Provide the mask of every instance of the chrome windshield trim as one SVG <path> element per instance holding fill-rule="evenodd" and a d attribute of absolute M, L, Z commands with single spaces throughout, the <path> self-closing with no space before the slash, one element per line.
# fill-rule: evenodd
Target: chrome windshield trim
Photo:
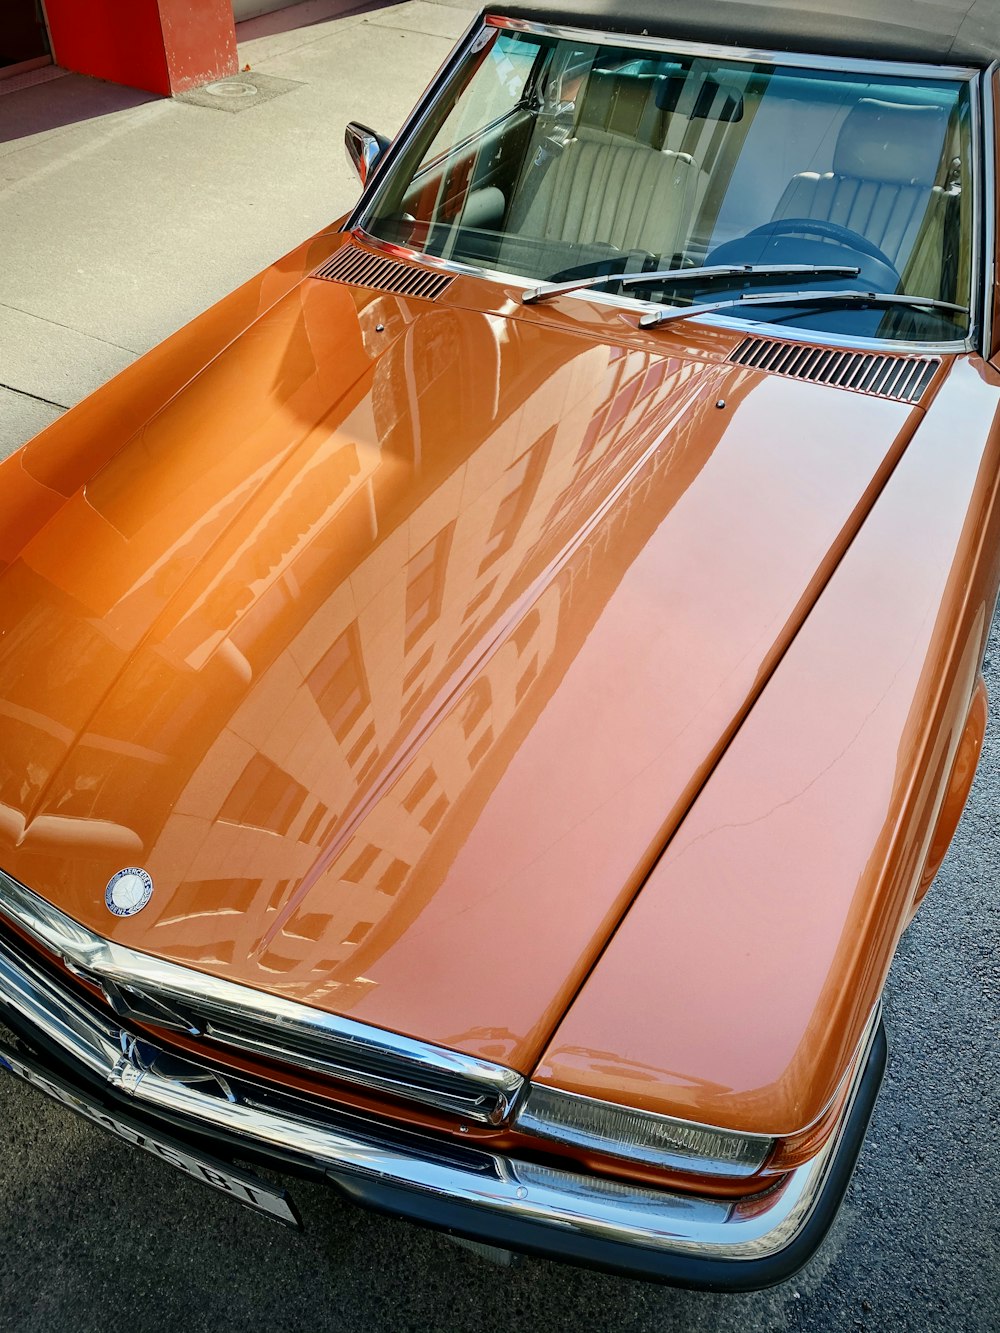
<path fill-rule="evenodd" d="M 378 1092 L 482 1123 L 499 1124 L 507 1119 L 526 1080 L 520 1073 L 501 1065 L 326 1012 L 304 1004 L 169 962 L 110 941 L 81 925 L 0 870 L 0 913 L 66 966 L 103 989 L 114 1012 L 156 1024 L 148 1006 L 162 1006 L 179 1017 L 180 1023 L 160 1022 L 157 1026 L 181 1026 L 232 1048 L 324 1074 Z"/>
<path fill-rule="evenodd" d="M 807 328 L 794 329 L 790 325 L 758 321 L 749 321 L 722 314 L 705 315 L 699 322 L 709 325 L 738 331 L 745 336 L 765 336 L 791 341 L 798 341 L 866 352 L 898 353 L 915 356 L 954 355 L 976 350 L 976 343 L 974 338 L 936 342 L 920 342 L 895 339 L 880 339 L 857 336 L 853 337 Z"/>
<path fill-rule="evenodd" d="M 377 171 L 373 173 L 343 225 L 342 231 L 353 231 L 371 211 L 390 178 L 395 161 L 413 136 L 420 129 L 427 117 L 428 112 L 476 42 L 487 29 L 480 16 L 476 15 L 436 71 L 425 89 L 380 158 Z"/>
<path fill-rule="evenodd" d="M 994 305 L 996 274 L 996 212 L 999 203 L 997 187 L 994 85 L 1000 72 L 1000 60 L 996 60 L 984 71 L 981 81 L 979 103 L 982 131 L 979 137 L 983 155 L 982 170 L 979 174 L 982 180 L 980 207 L 983 234 L 980 290 L 981 294 L 982 354 L 988 360 L 995 351 Z"/>
<path fill-rule="evenodd" d="M 762 321 L 746 321 L 723 315 L 709 315 L 699 322 L 740 332 L 745 335 L 752 332 L 793 341 L 801 341 L 854 350 L 918 355 L 957 354 L 975 349 L 975 342 L 969 338 L 938 342 L 920 342 L 841 335 Z M 489 281 L 523 292 L 538 286 L 537 279 L 447 260 L 375 237 L 359 226 L 350 233 L 354 241 L 379 252 L 451 274 Z M 621 294 L 592 290 L 568 293 L 567 298 L 606 305 L 624 312 L 645 313 L 650 311 L 651 303 Z M 519 297 L 517 302 L 500 313 L 513 318 L 520 317 L 523 302 Z"/>
<path fill-rule="evenodd" d="M 984 122 L 981 113 L 983 79 L 978 72 L 971 81 L 970 100 L 970 132 L 972 156 L 971 175 L 973 216 L 971 229 L 972 251 L 970 259 L 970 307 L 968 340 L 971 349 L 985 349 L 984 334 L 987 311 L 984 302 L 984 255 L 983 244 L 985 223 L 984 214 L 984 203 L 987 193 L 984 174 L 987 165 L 984 159 Z"/>
<path fill-rule="evenodd" d="M 534 304 L 577 291 L 588 291 L 618 283 L 619 289 L 661 284 L 665 286 L 720 277 L 750 278 L 780 276 L 823 276 L 858 277 L 861 271 L 857 266 L 797 264 L 759 264 L 746 263 L 665 269 L 603 275 L 559 282 L 546 282 L 522 294 L 522 304 Z"/>
<path fill-rule="evenodd" d="M 817 54 L 694 42 L 670 38 L 662 38 L 624 31 L 611 33 L 605 29 L 548 24 L 489 14 L 488 8 L 484 19 L 487 26 L 577 42 L 757 63 L 792 66 L 817 70 L 924 79 L 960 81 L 978 74 L 977 67 L 872 60 L 863 58 L 834 57 Z"/>
<path fill-rule="evenodd" d="M 939 309 L 955 313 L 968 314 L 969 308 L 952 303 L 914 296 L 849 289 L 840 290 L 816 289 L 806 290 L 747 292 L 737 297 L 680 307 L 668 307 L 651 311 L 640 318 L 639 327 L 648 329 L 729 309 L 754 308 L 786 304 L 794 306 L 853 305 L 893 308 Z"/>
<path fill-rule="evenodd" d="M 525 288 L 537 285 L 537 281 L 513 274 L 447 259 L 397 243 L 385 240 L 365 231 L 361 225 L 351 229 L 350 234 L 354 241 L 392 257 L 407 260 L 425 267 L 456 275 L 486 279 Z"/>
<path fill-rule="evenodd" d="M 782 1177 L 767 1193 L 748 1196 L 747 1203 L 658 1189 L 529 1162 L 471 1147 L 449 1154 L 440 1140 L 410 1134 L 405 1144 L 394 1140 L 375 1122 L 355 1116 L 323 1119 L 313 1113 L 314 1103 L 296 1098 L 297 1112 L 268 1103 L 268 1089 L 245 1080 L 227 1080 L 221 1096 L 214 1070 L 184 1061 L 179 1076 L 171 1074 L 169 1054 L 108 1020 L 0 939 L 0 1016 L 11 1015 L 74 1063 L 154 1115 L 160 1113 L 196 1133 L 219 1132 L 315 1168 L 316 1164 L 350 1192 L 350 1181 L 364 1181 L 465 1205 L 481 1218 L 511 1218 L 587 1238 L 618 1242 L 625 1248 L 736 1261 L 768 1258 L 789 1246 L 809 1223 L 833 1170 L 862 1081 L 878 1026 L 876 1009 L 865 1045 L 850 1074 L 852 1086 L 836 1130 L 815 1157 Z"/>
<path fill-rule="evenodd" d="M 974 67 L 834 58 L 802 53 L 702 44 L 587 28 L 544 24 L 486 13 L 474 18 L 436 73 L 379 162 L 379 167 L 340 229 L 374 247 L 448 272 L 500 281 L 526 291 L 539 286 L 539 280 L 447 260 L 378 239 L 364 226 L 389 182 L 396 159 L 420 129 L 439 94 L 486 31 L 497 28 L 602 45 L 627 45 L 638 49 L 829 71 L 971 83 L 973 145 L 982 145 L 984 134 L 979 120 L 984 72 Z M 869 339 L 823 335 L 823 342 L 839 346 L 928 353 L 959 353 L 978 350 L 981 300 L 979 239 L 982 227 L 974 225 L 970 333 L 961 339 L 933 342 Z M 980 161 L 972 163 L 973 208 L 977 219 L 982 218 L 983 191 L 980 185 Z M 706 323 L 746 330 L 746 322 L 727 316 L 707 315 Z M 759 324 L 759 328 L 774 328 L 790 338 L 816 339 L 816 331 L 797 332 L 780 325 Z M 585 292 L 586 299 L 622 304 L 612 293 Z"/>

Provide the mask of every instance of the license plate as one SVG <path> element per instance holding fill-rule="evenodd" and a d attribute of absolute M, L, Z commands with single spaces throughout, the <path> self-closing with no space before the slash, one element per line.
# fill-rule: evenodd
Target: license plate
<path fill-rule="evenodd" d="M 7 1070 L 68 1108 L 119 1137 L 176 1168 L 191 1178 L 229 1196 L 244 1206 L 263 1213 L 289 1226 L 299 1228 L 300 1222 L 286 1193 L 253 1174 L 216 1159 L 160 1133 L 151 1134 L 145 1127 L 116 1112 L 112 1113 L 22 1055 L 0 1045 L 0 1071 Z"/>

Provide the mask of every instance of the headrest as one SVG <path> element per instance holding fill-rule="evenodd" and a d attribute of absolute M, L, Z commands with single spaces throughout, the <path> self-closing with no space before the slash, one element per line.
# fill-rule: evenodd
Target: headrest
<path fill-rule="evenodd" d="M 744 112 L 744 103 L 742 95 L 738 87 L 705 77 L 700 84 L 694 104 L 688 111 L 689 119 L 704 119 L 725 122 L 735 122 L 742 119 Z M 688 84 L 686 76 L 667 76 L 660 81 L 656 94 L 656 106 L 673 115 Z"/>
<path fill-rule="evenodd" d="M 604 130 L 634 138 L 638 134 L 644 115 L 653 102 L 655 77 L 651 75 L 630 75 L 611 70 L 595 68 L 588 77 L 582 101 L 577 108 L 577 128 L 584 127 Z"/>
<path fill-rule="evenodd" d="M 898 104 L 864 98 L 854 106 L 843 123 L 835 150 L 833 168 L 835 174 L 898 184 L 933 185 L 939 169 L 949 115 L 944 108 Z"/>

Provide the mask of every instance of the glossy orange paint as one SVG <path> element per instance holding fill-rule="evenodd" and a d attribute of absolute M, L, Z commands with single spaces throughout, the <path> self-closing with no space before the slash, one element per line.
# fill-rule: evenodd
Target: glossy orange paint
<path fill-rule="evenodd" d="M 0 865 L 94 930 L 140 949 L 324 1008 L 531 1071 L 547 1046 L 543 1075 L 565 1086 L 744 1129 L 801 1131 L 822 1114 L 850 1058 L 901 915 L 858 916 L 880 900 L 853 856 L 812 870 L 845 879 L 790 958 L 789 924 L 800 917 L 803 880 L 780 836 L 764 842 L 790 862 L 759 887 L 759 920 L 740 897 L 733 863 L 690 871 L 726 835 L 704 813 L 720 783 L 737 810 L 784 777 L 780 754 L 804 772 L 869 700 L 882 659 L 828 683 L 834 705 L 819 707 L 822 659 L 791 675 L 869 534 L 860 522 L 885 510 L 923 410 L 727 365 L 738 334 L 694 325 L 649 334 L 600 301 L 524 308 L 503 284 L 461 277 L 434 304 L 332 284 L 308 276 L 346 237 L 328 233 L 242 288 L 0 466 L 0 694 Z M 123 864 L 145 864 L 157 890 L 142 916 L 112 920 L 102 902 L 105 882 Z M 807 981 L 823 963 L 831 987 L 874 956 L 846 1014 L 819 1015 Z M 967 361 L 942 376 L 920 442 L 955 404 L 973 371 Z M 910 641 L 867 619 L 835 622 L 845 640 Z M 785 730 L 750 746 L 786 678 Z M 757 1044 L 738 1040 L 741 1018 L 759 1004 Z M 964 719 L 977 662 L 951 702 Z M 851 825 L 839 794 L 833 825 Z"/>
<path fill-rule="evenodd" d="M 988 697 L 985 682 L 981 676 L 976 681 L 966 722 L 954 758 L 950 775 L 923 871 L 914 896 L 911 913 L 915 913 L 941 866 L 950 845 L 969 794 L 983 746 L 988 716 Z"/>
<path fill-rule="evenodd" d="M 886 977 L 894 948 L 921 885 L 952 772 L 971 710 L 977 731 L 982 703 L 978 674 L 1000 578 L 1000 374 L 978 358 L 959 358 L 861 531 L 557 1031 L 539 1067 L 539 1077 L 562 1087 L 742 1130 L 788 1134 L 820 1116 L 832 1098 Z"/>

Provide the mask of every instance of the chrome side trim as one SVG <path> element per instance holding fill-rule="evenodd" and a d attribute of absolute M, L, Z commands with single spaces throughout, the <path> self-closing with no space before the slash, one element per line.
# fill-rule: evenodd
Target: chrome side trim
<path fill-rule="evenodd" d="M 159 1010 L 176 1017 L 176 1023 L 160 1020 L 159 1026 L 178 1026 L 233 1048 L 302 1068 L 481 1123 L 500 1124 L 508 1118 L 526 1079 L 512 1069 L 429 1043 L 422 1042 L 144 954 L 108 940 L 82 926 L 0 870 L 0 913 L 73 970 L 102 987 L 113 1011 L 123 1016 L 154 1023 Z"/>
<path fill-rule="evenodd" d="M 851 1089 L 838 1129 L 814 1158 L 784 1176 L 767 1194 L 731 1201 L 649 1188 L 541 1165 L 471 1148 L 452 1153 L 440 1141 L 414 1136 L 402 1147 L 371 1121 L 323 1121 L 310 1115 L 307 1102 L 301 1114 L 268 1107 L 266 1090 L 254 1097 L 254 1085 L 231 1082 L 221 1092 L 207 1067 L 202 1080 L 188 1060 L 174 1073 L 169 1055 L 136 1038 L 75 996 L 0 939 L 0 1015 L 11 1013 L 22 1030 L 26 1025 L 80 1068 L 130 1096 L 136 1104 L 180 1120 L 194 1133 L 222 1132 L 306 1164 L 324 1166 L 332 1178 L 346 1184 L 354 1177 L 469 1206 L 483 1215 L 537 1223 L 554 1230 L 655 1252 L 739 1261 L 767 1258 L 788 1247 L 808 1223 L 834 1166 L 878 1026 L 876 1009 L 853 1069 Z"/>
<path fill-rule="evenodd" d="M 983 212 L 986 189 L 983 170 L 986 164 L 983 157 L 984 129 L 982 116 L 983 84 L 981 74 L 977 73 L 971 81 L 970 100 L 972 167 L 972 251 L 970 261 L 970 308 L 968 337 L 971 349 L 986 351 L 983 336 L 985 318 L 983 270 L 986 258 L 983 251 L 985 221 Z"/>
<path fill-rule="evenodd" d="M 1000 71 L 1000 60 L 994 62 L 982 73 L 980 93 L 982 132 L 980 136 L 983 156 L 981 177 L 983 182 L 981 205 L 981 215 L 983 223 L 982 267 L 982 354 L 988 360 L 994 352 L 994 288 L 996 281 L 996 215 L 1000 201 L 997 188 L 994 84 Z"/>

